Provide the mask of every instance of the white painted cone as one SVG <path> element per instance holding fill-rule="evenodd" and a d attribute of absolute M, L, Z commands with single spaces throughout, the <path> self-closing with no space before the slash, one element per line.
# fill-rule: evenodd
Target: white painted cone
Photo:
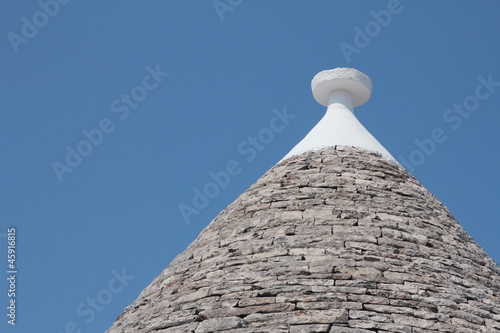
<path fill-rule="evenodd" d="M 354 107 L 361 105 L 370 98 L 372 87 L 371 79 L 364 74 L 352 68 L 337 68 L 318 73 L 313 79 L 311 83 L 313 95 L 317 102 L 328 107 L 325 115 L 320 121 L 282 160 L 305 152 L 324 148 L 339 145 L 356 147 L 381 154 L 386 159 L 397 163 L 393 156 L 373 137 L 359 121 L 354 114 Z"/>

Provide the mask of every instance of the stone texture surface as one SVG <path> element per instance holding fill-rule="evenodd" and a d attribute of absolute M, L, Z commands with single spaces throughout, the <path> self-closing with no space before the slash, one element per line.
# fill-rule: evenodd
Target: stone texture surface
<path fill-rule="evenodd" d="M 333 147 L 324 150 L 306 153 L 284 161 L 270 170 L 208 225 L 195 241 L 164 270 L 118 318 L 108 333 L 156 332 L 161 333 L 203 332 L 356 333 L 383 332 L 424 333 L 436 332 L 491 333 L 500 332 L 500 269 L 470 237 L 441 203 L 402 168 L 366 151 L 347 147 Z"/>

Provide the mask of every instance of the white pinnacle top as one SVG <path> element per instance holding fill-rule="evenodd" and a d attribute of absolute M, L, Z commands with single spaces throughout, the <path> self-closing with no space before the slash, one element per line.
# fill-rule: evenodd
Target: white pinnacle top
<path fill-rule="evenodd" d="M 370 98 L 372 87 L 371 79 L 361 72 L 351 68 L 338 68 L 322 71 L 313 78 L 311 85 L 313 95 L 317 102 L 328 107 L 325 115 L 320 121 L 282 160 L 302 153 L 307 151 L 316 150 L 336 145 L 351 146 L 379 153 L 386 159 L 395 162 L 394 158 L 365 128 L 354 115 L 354 107 L 361 105 Z"/>

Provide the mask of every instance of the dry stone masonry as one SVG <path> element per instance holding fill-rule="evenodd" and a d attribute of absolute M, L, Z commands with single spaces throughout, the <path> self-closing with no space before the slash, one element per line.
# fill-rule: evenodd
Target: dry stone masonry
<path fill-rule="evenodd" d="M 388 332 L 421 333 L 441 332 L 456 333 L 500 333 L 500 269 L 461 227 L 445 207 L 403 168 L 374 153 L 353 147 L 336 146 L 294 156 L 276 165 L 214 219 L 191 245 L 164 270 L 119 317 L 107 333 L 198 333 L 221 332 L 248 333 L 272 332 L 279 333 L 359 333 Z"/>

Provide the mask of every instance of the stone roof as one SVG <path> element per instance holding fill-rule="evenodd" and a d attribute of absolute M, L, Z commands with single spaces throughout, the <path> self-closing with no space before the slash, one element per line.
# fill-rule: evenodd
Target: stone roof
<path fill-rule="evenodd" d="M 450 332 L 500 332 L 500 269 L 461 227 L 447 209 L 401 166 L 375 154 L 359 148 L 335 146 L 325 149 L 306 152 L 286 159 L 271 169 L 213 220 L 190 246 L 173 261 L 118 318 L 107 333 L 264 332 L 289 333 L 315 332 L 348 333 L 396 332 L 413 333 Z"/>

